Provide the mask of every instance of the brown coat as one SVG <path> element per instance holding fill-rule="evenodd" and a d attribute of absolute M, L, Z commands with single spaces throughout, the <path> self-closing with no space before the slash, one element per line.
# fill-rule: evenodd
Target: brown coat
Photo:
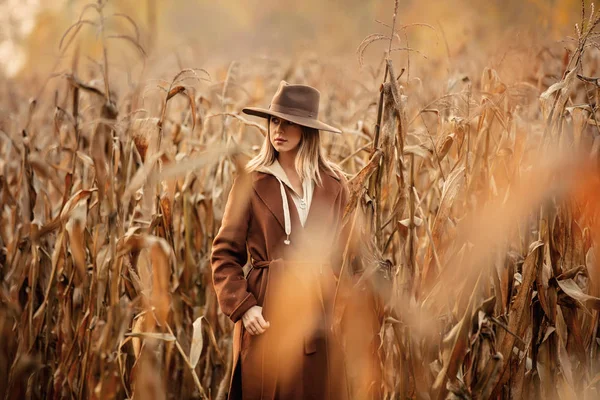
<path fill-rule="evenodd" d="M 229 196 L 221 226 L 213 244 L 211 261 L 214 285 L 222 311 L 235 323 L 233 343 L 233 370 L 229 395 L 229 399 L 347 399 L 346 384 L 338 343 L 331 335 L 330 320 L 335 280 L 334 275 L 339 266 L 342 250 L 340 240 L 343 210 L 348 200 L 348 192 L 345 184 L 334 174 L 321 170 L 322 186 L 315 185 L 311 206 L 304 228 L 300 223 L 295 207 L 290 207 L 292 227 L 289 245 L 285 245 L 284 214 L 279 183 L 275 177 L 266 173 L 256 172 L 235 181 Z M 264 334 L 255 337 L 246 332 L 241 321 L 242 315 L 254 305 L 262 306 L 264 318 L 272 324 Z M 252 264 L 246 277 L 242 268 L 249 259 Z M 293 204 L 288 191 L 288 204 Z"/>

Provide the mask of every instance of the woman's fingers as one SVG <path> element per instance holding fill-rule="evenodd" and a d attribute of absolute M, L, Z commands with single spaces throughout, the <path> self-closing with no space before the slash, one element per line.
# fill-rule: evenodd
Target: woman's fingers
<path fill-rule="evenodd" d="M 257 316 L 257 322 L 259 326 L 263 331 L 267 329 L 270 325 L 264 318 L 262 314 L 262 313 Z"/>
<path fill-rule="evenodd" d="M 269 326 L 269 324 L 270 323 L 266 322 L 261 316 L 262 322 L 258 319 L 253 321 L 249 323 L 247 328 L 249 332 L 253 335 L 258 335 L 264 333 Z"/>
<path fill-rule="evenodd" d="M 251 325 L 254 333 L 254 335 L 258 335 L 264 333 L 266 329 L 261 326 L 258 320 L 254 320 Z"/>
<path fill-rule="evenodd" d="M 262 314 L 262 307 L 258 306 L 254 306 L 247 311 L 244 315 L 242 319 L 245 327 L 251 335 L 258 335 L 264 333 L 265 331 L 270 325 L 264 318 Z"/>

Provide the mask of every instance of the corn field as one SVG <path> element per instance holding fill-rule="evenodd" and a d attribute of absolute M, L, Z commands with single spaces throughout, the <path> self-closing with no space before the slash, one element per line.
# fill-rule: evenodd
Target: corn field
<path fill-rule="evenodd" d="M 210 252 L 233 180 L 260 147 L 267 127 L 241 114 L 242 106 L 266 106 L 280 81 L 309 84 L 321 90 L 321 116 L 344 130 L 340 136 L 321 134 L 324 150 L 347 173 L 351 197 L 344 216 L 353 233 L 338 284 L 349 283 L 335 305 L 339 322 L 349 306 L 379 318 L 374 333 L 354 326 L 356 343 L 379 343 L 370 360 L 348 357 L 347 367 L 355 400 L 377 393 L 383 399 L 594 399 L 600 397 L 600 111 L 600 12 L 582 3 L 581 19 L 562 42 L 537 44 L 522 59 L 523 75 L 506 81 L 498 70 L 465 54 L 454 55 L 469 73 L 447 74 L 406 41 L 406 30 L 439 30 L 429 24 L 403 25 L 397 2 L 390 4 L 389 18 L 361 42 L 347 61 L 301 53 L 291 59 L 252 58 L 232 61 L 210 69 L 184 65 L 149 76 L 142 74 L 150 50 L 130 16 L 107 14 L 106 2 L 90 3 L 56 44 L 67 67 L 44 76 L 1 80 L 0 109 L 0 399 L 226 399 L 231 371 L 233 323 L 220 312 L 212 284 Z M 126 79 L 110 68 L 109 55 L 115 42 L 127 47 L 144 64 Z M 97 60 L 80 57 L 77 37 L 88 28 L 96 31 L 102 50 Z M 129 25 L 129 34 L 117 30 L 110 17 Z"/>

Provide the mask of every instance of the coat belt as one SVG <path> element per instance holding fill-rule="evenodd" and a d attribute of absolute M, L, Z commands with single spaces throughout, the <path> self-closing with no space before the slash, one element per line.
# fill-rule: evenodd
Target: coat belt
<path fill-rule="evenodd" d="M 279 261 L 284 261 L 280 258 L 273 260 L 267 260 L 259 261 L 252 259 L 251 262 L 251 266 L 254 268 L 268 268 L 272 262 Z M 319 273 L 323 273 L 324 268 L 331 267 L 331 263 L 320 263 L 319 266 Z M 308 264 L 314 265 L 314 263 L 310 262 L 305 262 Z M 293 263 L 296 264 L 300 264 L 302 263 L 297 261 Z"/>
<path fill-rule="evenodd" d="M 257 261 L 253 260 L 252 261 L 251 265 L 255 268 L 268 268 L 271 263 L 273 260 Z"/>

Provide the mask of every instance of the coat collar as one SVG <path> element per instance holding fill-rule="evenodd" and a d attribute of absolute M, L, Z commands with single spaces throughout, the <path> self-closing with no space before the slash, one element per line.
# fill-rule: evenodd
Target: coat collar
<path fill-rule="evenodd" d="M 326 170 L 320 169 L 322 181 L 322 185 L 315 184 L 311 205 L 305 226 L 307 228 L 314 224 L 314 220 L 319 220 L 319 210 L 330 210 L 342 188 L 340 179 L 336 174 Z M 255 172 L 253 180 L 253 188 L 260 199 L 275 217 L 283 230 L 284 228 L 284 214 L 280 191 L 279 182 L 274 176 L 267 173 L 259 172 Z"/>

